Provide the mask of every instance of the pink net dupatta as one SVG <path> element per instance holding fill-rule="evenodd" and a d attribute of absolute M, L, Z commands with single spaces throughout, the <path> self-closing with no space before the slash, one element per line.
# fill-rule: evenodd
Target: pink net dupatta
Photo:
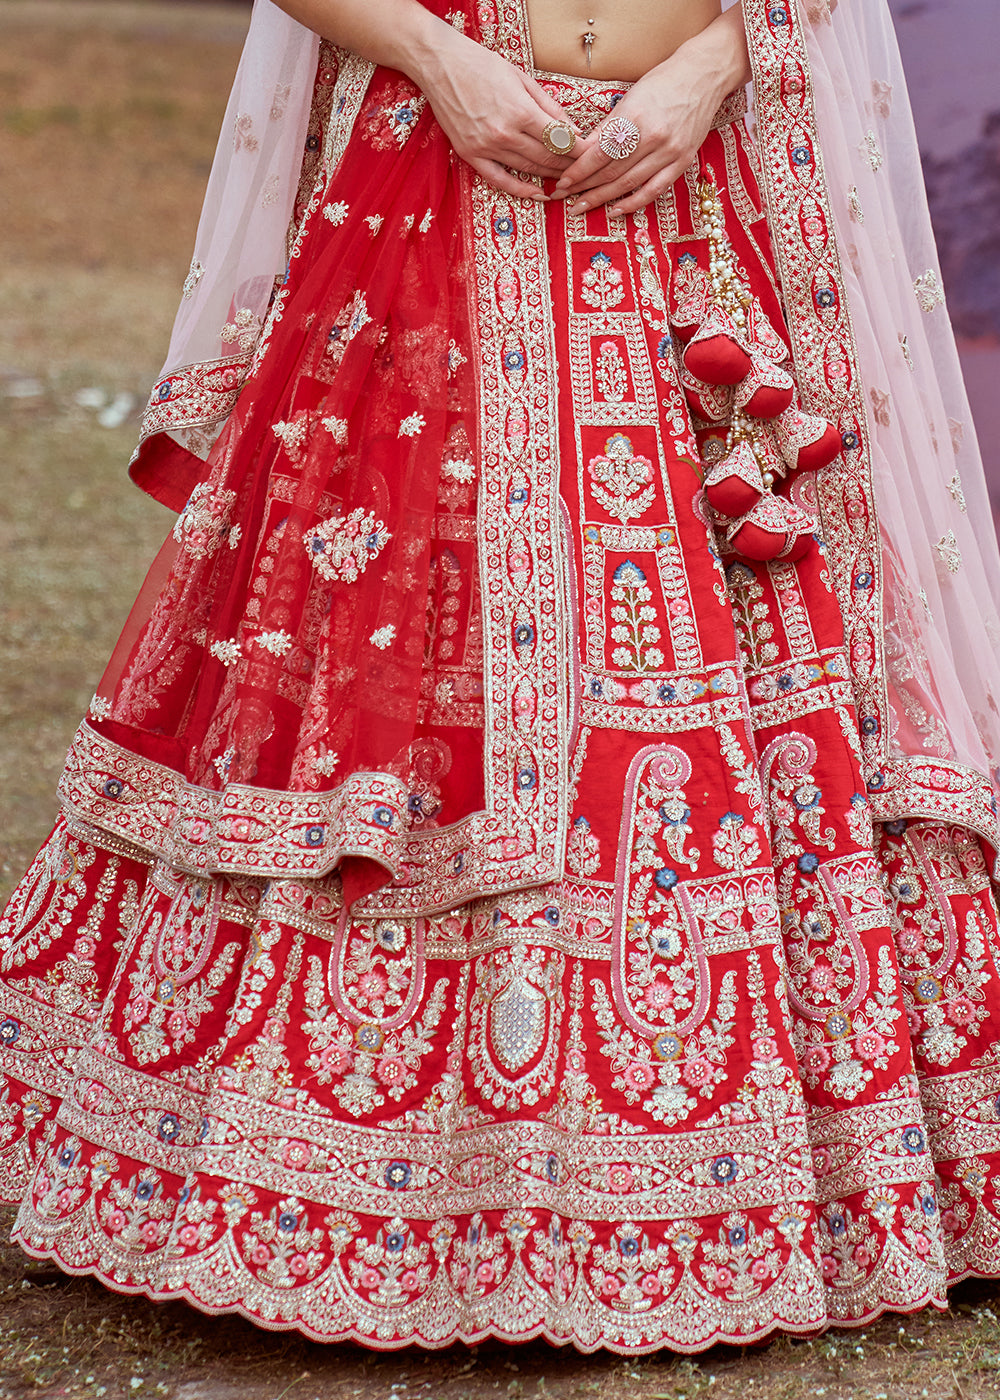
<path fill-rule="evenodd" d="M 204 470 L 203 461 L 235 402 L 250 366 L 255 341 L 275 286 L 286 264 L 286 237 L 292 215 L 313 98 L 319 39 L 268 0 L 256 0 L 249 32 L 229 100 L 201 214 L 190 270 L 185 282 L 165 364 L 151 395 L 130 473 L 138 485 L 172 508 L 179 510 Z M 371 69 L 352 59 L 356 77 Z"/>
<path fill-rule="evenodd" d="M 820 476 L 818 501 L 830 550 L 832 576 L 844 614 L 870 801 L 878 818 L 924 815 L 967 824 L 998 846 L 997 797 L 1000 747 L 1000 564 L 980 461 L 941 284 L 901 62 L 886 4 L 877 0 L 743 0 L 756 89 L 757 137 L 800 385 L 808 407 L 840 424 L 846 452 Z"/>
<path fill-rule="evenodd" d="M 448 733 L 449 773 L 435 769 L 434 668 L 425 648 L 441 570 L 435 516 L 441 479 L 475 492 L 476 404 L 460 184 L 466 177 L 419 94 L 397 74 L 378 69 L 337 177 L 338 200 L 317 191 L 246 387 L 174 531 L 173 550 L 155 568 L 100 691 L 96 718 L 78 737 L 61 789 L 69 812 L 188 869 L 318 877 L 339 864 L 349 902 L 392 877 L 406 884 L 405 837 L 430 814 L 443 827 L 482 807 L 481 693 L 467 697 L 463 725 Z M 463 634 L 475 632 L 475 540 L 449 546 L 449 568 L 466 582 L 449 590 L 449 613 Z"/>

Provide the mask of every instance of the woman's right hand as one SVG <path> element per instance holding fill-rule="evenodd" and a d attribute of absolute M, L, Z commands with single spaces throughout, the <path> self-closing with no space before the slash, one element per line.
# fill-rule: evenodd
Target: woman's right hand
<path fill-rule="evenodd" d="M 543 200 L 548 198 L 538 184 L 524 178 L 524 174 L 556 179 L 572 163 L 569 157 L 550 154 L 542 142 L 542 132 L 549 122 L 558 121 L 573 125 L 563 108 L 543 90 L 537 82 L 500 56 L 447 26 L 442 26 L 441 42 L 427 58 L 408 72 L 426 94 L 431 108 L 459 156 L 466 160 L 488 183 L 512 196 Z"/>

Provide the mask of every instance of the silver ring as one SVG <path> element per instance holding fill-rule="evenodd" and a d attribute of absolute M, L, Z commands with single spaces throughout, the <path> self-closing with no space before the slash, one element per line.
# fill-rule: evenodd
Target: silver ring
<path fill-rule="evenodd" d="M 611 159 L 623 159 L 632 155 L 638 147 L 640 140 L 640 129 L 629 119 L 620 116 L 611 118 L 603 124 L 598 142 L 600 149 Z"/>
<path fill-rule="evenodd" d="M 549 152 L 558 156 L 566 156 L 572 151 L 576 143 L 576 132 L 565 122 L 556 120 L 549 122 L 542 132 L 541 141 Z"/>

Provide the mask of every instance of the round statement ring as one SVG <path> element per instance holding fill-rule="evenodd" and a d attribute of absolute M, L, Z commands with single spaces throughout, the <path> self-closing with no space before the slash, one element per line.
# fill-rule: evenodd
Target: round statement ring
<path fill-rule="evenodd" d="M 598 143 L 601 150 L 612 159 L 623 159 L 632 155 L 638 147 L 640 139 L 640 131 L 632 121 L 623 117 L 613 117 L 603 124 Z"/>
<path fill-rule="evenodd" d="M 542 142 L 548 151 L 554 155 L 568 155 L 573 149 L 576 143 L 576 133 L 567 123 L 560 121 L 552 121 L 546 125 L 541 136 Z"/>

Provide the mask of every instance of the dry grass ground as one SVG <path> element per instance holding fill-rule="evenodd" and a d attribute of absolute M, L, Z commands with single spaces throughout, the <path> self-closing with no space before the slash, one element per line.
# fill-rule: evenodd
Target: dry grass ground
<path fill-rule="evenodd" d="M 73 396 L 84 387 L 142 395 L 157 370 L 189 255 L 198 205 L 245 16 L 236 6 L 0 0 L 0 183 L 8 199 L 0 229 L 0 469 L 0 895 L 8 892 L 55 815 L 53 789 L 64 751 L 170 517 L 128 485 L 124 468 L 135 437 L 135 421 L 107 430 Z M 953 1291 L 951 1313 L 884 1319 L 859 1332 L 741 1350 L 719 1348 L 698 1359 L 587 1357 L 542 1345 L 378 1354 L 259 1331 L 238 1319 L 208 1319 L 180 1304 L 152 1305 L 27 1263 L 16 1249 L 0 1244 L 0 1397 L 167 1397 L 173 1400 L 555 1400 L 695 1400 L 793 1400 L 814 1396 L 834 1400 L 984 1400 L 1000 1391 L 1000 1287 L 972 1282 Z"/>

